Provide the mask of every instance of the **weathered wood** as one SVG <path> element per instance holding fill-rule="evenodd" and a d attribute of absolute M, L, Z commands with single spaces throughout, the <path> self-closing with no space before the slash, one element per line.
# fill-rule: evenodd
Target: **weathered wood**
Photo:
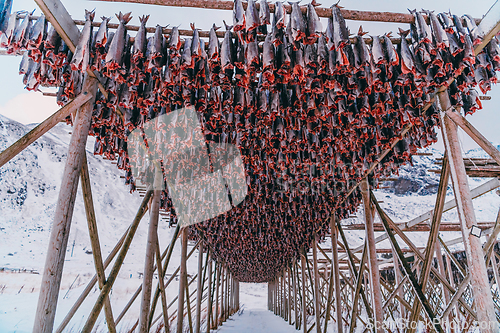
<path fill-rule="evenodd" d="M 142 286 L 142 293 L 140 310 L 139 315 L 139 333 L 145 333 L 149 332 L 149 314 L 151 299 L 152 287 L 152 283 L 155 261 L 155 250 L 158 237 L 157 232 L 158 227 L 160 203 L 161 189 L 161 184 L 163 180 L 163 174 L 159 166 L 155 167 L 154 184 L 153 183 L 154 190 L 150 212 L 150 218 L 148 232 L 148 237 L 146 245 L 146 252 L 145 256 Z"/>
<path fill-rule="evenodd" d="M 84 91 L 74 99 L 49 117 L 6 149 L 0 153 L 0 168 L 30 145 L 76 110 L 82 105 L 94 97 L 90 92 Z"/>
<path fill-rule="evenodd" d="M 495 161 L 500 165 L 500 153 L 497 148 L 490 143 L 473 125 L 455 110 L 450 109 L 446 111 L 446 115 L 461 128 Z"/>
<path fill-rule="evenodd" d="M 301 308 L 302 318 L 302 323 L 303 333 L 307 333 L 308 332 L 307 327 L 307 312 L 306 308 L 307 304 L 306 295 L 306 279 L 305 275 L 306 265 L 306 260 L 305 253 L 300 255 L 301 261 L 301 276 L 302 298 L 302 304 Z M 306 251 L 301 251 L 304 252 Z"/>
<path fill-rule="evenodd" d="M 471 228 L 477 225 L 475 214 L 469 187 L 458 136 L 458 129 L 456 124 L 443 112 L 441 114 L 441 127 L 446 148 L 449 155 L 449 161 L 454 192 L 457 203 L 457 208 L 459 219 L 462 224 L 462 232 L 468 265 L 471 276 L 471 281 L 474 297 L 474 302 L 478 318 L 478 320 L 488 326 L 483 332 L 499 332 L 498 323 L 496 317 L 494 305 L 489 284 L 485 261 L 484 260 L 481 240 L 470 233 Z M 443 92 L 438 94 L 442 110 L 451 110 L 451 103 L 447 92 Z"/>
<path fill-rule="evenodd" d="M 106 283 L 100 293 L 84 326 L 81 331 L 84 333 L 90 333 L 93 328 L 101 310 L 105 299 L 109 294 L 117 277 L 130 246 L 141 219 L 143 216 L 150 198 L 152 194 L 152 190 L 148 190 L 145 196 L 133 222 L 128 232 L 127 236 L 108 277 Z"/>
<path fill-rule="evenodd" d="M 161 278 L 164 279 L 166 274 L 173 251 L 175 244 L 180 233 L 181 227 L 179 223 L 178 223 L 174 232 L 171 242 L 169 246 L 162 255 L 162 261 L 164 257 L 165 262 L 163 265 L 163 274 Z M 149 321 L 149 327 L 153 326 L 152 325 L 153 316 L 155 311 L 156 305 L 159 298 L 159 294 L 160 290 L 159 289 L 160 285 L 158 285 L 154 295 L 153 300 L 151 307 Z M 194 251 L 194 247 L 188 255 L 188 260 Z M 173 275 L 177 274 L 177 269 Z M 166 285 L 167 285 L 171 282 L 169 281 Z"/>
<path fill-rule="evenodd" d="M 450 312 L 452 309 L 454 307 L 465 291 L 468 285 L 471 280 L 471 278 L 470 274 L 468 274 L 465 279 L 464 279 L 455 293 L 452 298 L 450 302 L 446 307 L 441 316 L 441 320 L 449 316 Z"/>
<path fill-rule="evenodd" d="M 436 331 L 440 333 L 444 333 L 444 331 L 440 324 L 436 319 L 436 317 L 431 308 L 426 297 L 423 292 L 411 268 L 399 246 L 393 233 L 387 221 L 384 217 L 384 214 L 379 214 L 386 228 L 386 231 L 389 236 L 389 239 L 397 254 L 406 274 L 411 282 L 413 288 L 416 293 L 419 300 L 420 301 Z M 373 204 L 377 205 L 376 200 Z"/>
<path fill-rule="evenodd" d="M 103 263 L 97 225 L 93 201 L 91 185 L 86 156 L 84 153 L 80 175 L 81 181 L 81 185 L 84 202 L 91 244 L 92 252 L 94 260 L 94 265 L 97 273 L 99 289 L 102 289 L 106 281 L 104 264 Z M 104 306 L 106 321 L 109 332 L 114 333 L 116 332 L 115 322 L 114 322 L 110 300 L 109 297 L 106 297 Z"/>
<path fill-rule="evenodd" d="M 153 5 L 199 8 L 221 10 L 233 10 L 234 1 L 220 0 L 215 1 L 211 0 L 99 0 L 97 1 L 114 2 L 118 2 L 137 3 Z M 381 22 L 404 23 L 413 23 L 414 19 L 413 15 L 406 13 L 380 12 L 352 10 L 341 9 L 341 12 L 344 18 L 348 20 Z M 315 7 L 316 11 L 319 17 L 331 17 L 331 9 L 329 8 Z M 291 13 L 291 5 L 284 5 L 284 6 L 288 13 Z M 274 12 L 275 6 L 273 3 L 269 3 L 270 11 Z M 300 8 L 305 15 L 306 9 L 304 6 Z M 244 10 L 247 6 L 247 2 L 243 2 Z M 259 3 L 256 3 L 257 10 L 259 7 Z M 475 19 L 478 24 L 480 19 Z"/>
<path fill-rule="evenodd" d="M 186 308 L 188 320 L 189 333 L 193 333 L 193 326 L 191 308 L 191 302 L 189 290 L 189 285 L 191 284 L 186 284 L 185 288 L 186 296 Z M 196 277 L 200 278 L 202 277 L 198 276 Z"/>
<path fill-rule="evenodd" d="M 94 287 L 98 279 L 96 273 L 89 282 L 84 290 L 63 320 L 59 326 L 55 331 L 55 333 L 62 333 L 65 328 L 68 324 L 83 302 L 90 293 Z M 123 244 L 126 238 L 129 233 L 131 226 L 129 226 L 115 246 L 110 253 L 104 262 L 104 269 L 106 269 L 119 251 Z M 147 205 L 145 211 L 144 209 L 143 214 L 147 211 Z"/>
<path fill-rule="evenodd" d="M 207 306 L 207 316 L 206 333 L 210 332 L 211 325 L 212 309 L 212 262 L 211 258 L 208 262 L 208 277 Z M 208 248 L 207 251 L 207 261 L 210 255 Z"/>
<path fill-rule="evenodd" d="M 473 199 L 477 198 L 499 187 L 500 187 L 500 181 L 496 178 L 488 181 L 482 184 L 475 188 L 470 192 Z M 406 231 L 407 229 L 426 221 L 432 218 L 433 210 L 431 210 L 413 219 L 399 228 L 403 231 Z M 456 207 L 456 200 L 455 199 L 445 202 L 443 212 L 448 211 Z M 388 239 L 387 233 L 376 237 L 376 242 L 378 243 Z M 363 249 L 364 245 L 362 245 L 350 250 L 354 253 L 361 252 Z M 347 258 L 348 254 L 344 254 L 338 257 L 341 260 Z"/>
<path fill-rule="evenodd" d="M 431 267 L 435 249 L 444 206 L 450 173 L 447 153 L 445 153 L 440 179 L 434 212 L 431 223 L 431 228 L 426 247 L 422 270 L 419 280 L 419 283 L 422 288 L 422 292 L 426 292 L 427 285 L 430 275 Z M 410 322 L 415 322 L 420 314 L 421 308 L 419 302 L 414 302 Z M 409 330 L 411 333 L 415 332 L 416 328 L 412 326 Z M 372 200 L 376 200 L 376 199 L 372 192 Z"/>
<path fill-rule="evenodd" d="M 336 306 L 335 308 L 337 324 L 337 333 L 342 333 L 343 331 L 342 305 L 341 300 L 341 292 L 340 275 L 338 255 L 338 231 L 337 226 L 335 222 L 336 217 L 332 213 L 330 224 L 332 239 L 332 260 L 333 266 L 332 274 L 334 274 L 335 288 L 335 296 Z"/>
<path fill-rule="evenodd" d="M 180 266 L 179 289 L 178 299 L 177 322 L 177 333 L 183 333 L 184 304 L 184 296 L 186 291 L 187 277 L 187 264 L 186 266 L 187 258 L 188 231 L 188 227 L 184 227 L 181 232 L 181 253 Z"/>
<path fill-rule="evenodd" d="M 361 184 L 360 187 L 362 193 L 366 231 L 366 235 L 368 254 L 368 261 L 370 272 L 370 281 L 372 305 L 374 313 L 374 320 L 373 324 L 376 332 L 382 332 L 381 328 L 384 320 L 382 306 L 383 306 L 380 282 L 380 276 L 376 251 L 375 235 L 373 227 L 374 219 L 372 212 L 370 197 L 370 190 L 367 178 L 365 178 Z"/>
<path fill-rule="evenodd" d="M 214 329 L 218 328 L 219 324 L 220 312 L 219 304 L 220 296 L 220 289 L 221 269 L 221 265 L 218 261 L 216 264 L 216 292 L 215 296 L 216 300 L 216 305 L 215 318 Z"/>
<path fill-rule="evenodd" d="M 286 269 L 287 271 L 287 276 L 288 296 L 288 321 L 291 326 L 292 323 L 292 292 L 291 273 L 291 269 L 290 265 L 287 265 Z"/>
<path fill-rule="evenodd" d="M 196 333 L 200 333 L 201 329 L 201 321 L 202 289 L 203 291 L 202 285 L 203 279 L 201 278 L 202 274 L 203 266 L 203 244 L 201 241 L 200 244 L 198 248 L 199 253 L 198 258 L 198 278 L 197 285 L 196 312 L 195 331 Z"/>
<path fill-rule="evenodd" d="M 424 224 L 420 224 L 413 226 L 409 228 L 404 228 L 406 224 L 404 223 L 396 223 L 405 233 L 410 232 L 425 232 L 427 233 L 431 231 L 431 226 Z M 442 222 L 439 227 L 439 232 L 456 232 L 461 231 L 461 225 L 457 222 Z M 365 223 L 358 223 L 354 224 L 345 225 L 344 228 L 346 230 L 365 230 Z M 495 222 L 478 222 L 478 227 L 483 230 L 491 228 L 495 226 Z M 383 232 L 383 223 L 374 223 L 374 232 Z M 383 251 L 384 249 L 377 248 L 377 253 L 390 253 L 390 248 Z M 338 252 L 346 252 L 341 250 Z"/>
<path fill-rule="evenodd" d="M 352 273 L 355 273 L 356 281 L 356 287 L 354 291 L 353 289 L 354 294 L 352 303 L 351 314 L 350 328 L 349 333 L 353 333 L 356 326 L 356 319 L 358 316 L 357 309 L 360 295 L 364 295 L 363 286 L 363 274 L 365 269 L 365 265 L 368 257 L 368 252 L 367 243 L 365 240 L 365 248 L 363 251 L 362 257 L 358 273 L 354 269 Z M 364 298 L 366 310 L 370 308 L 367 306 L 368 302 Z M 372 320 L 373 318 L 370 313 L 369 319 Z"/>
<path fill-rule="evenodd" d="M 35 0 L 35 1 L 45 15 L 47 20 L 51 23 L 72 52 L 74 52 L 78 43 L 81 34 L 79 30 L 73 21 L 70 15 L 60 0 Z"/>
<path fill-rule="evenodd" d="M 482 40 L 480 44 L 475 47 L 475 48 L 476 54 L 480 53 L 476 50 L 481 50 L 486 47 L 486 46 L 493 37 L 500 32 L 500 2 L 495 2 L 489 10 L 484 16 L 478 26 L 478 33 Z"/>
<path fill-rule="evenodd" d="M 157 232 L 156 234 L 157 238 L 156 239 L 155 251 L 156 253 L 155 257 L 158 274 L 158 288 L 160 288 L 163 319 L 164 321 L 165 332 L 168 333 L 170 332 L 170 324 L 168 313 L 168 308 L 167 304 L 168 302 L 166 293 L 166 289 L 163 277 L 167 268 L 163 269 L 162 261 L 162 257 L 160 251 L 160 245 Z M 148 326 L 151 327 L 149 321 L 148 319 Z M 151 313 L 153 315 L 155 314 Z"/>
<path fill-rule="evenodd" d="M 316 333 L 321 333 L 321 315 L 320 304 L 319 283 L 319 279 L 318 266 L 317 257 L 318 237 L 319 236 L 315 235 L 312 247 L 313 257 L 313 264 L 314 280 L 313 287 L 314 295 L 313 293 L 314 299 L 314 308 L 316 328 Z"/>
<path fill-rule="evenodd" d="M 70 229 L 80 172 L 86 145 L 88 133 L 90 128 L 91 118 L 95 97 L 93 97 L 80 107 L 74 126 L 62 179 L 61 185 L 50 236 L 49 243 L 38 301 L 37 309 L 33 331 L 37 333 L 47 333 L 52 332 L 59 292 Z M 92 96 L 96 96 L 97 84 L 95 79 L 86 76 L 82 90 L 89 92 Z"/>

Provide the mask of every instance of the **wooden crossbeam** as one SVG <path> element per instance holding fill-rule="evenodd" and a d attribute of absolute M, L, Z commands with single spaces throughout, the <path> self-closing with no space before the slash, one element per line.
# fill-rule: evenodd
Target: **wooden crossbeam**
<path fill-rule="evenodd" d="M 87 102 L 94 97 L 91 93 L 85 91 L 74 99 L 45 120 L 13 144 L 0 153 L 0 168 L 43 135 L 71 114 L 75 112 L 79 107 Z"/>
<path fill-rule="evenodd" d="M 225 0 L 98 0 L 96 1 L 111 2 L 117 2 L 136 3 L 154 5 L 177 7 L 184 7 L 210 9 L 221 10 L 233 10 L 234 2 Z M 380 22 L 401 23 L 414 23 L 414 18 L 412 14 L 406 13 L 383 12 L 369 11 L 351 10 L 341 9 L 341 12 L 344 18 L 348 20 Z M 319 17 L 331 17 L 331 8 L 315 7 L 316 11 Z M 284 5 L 284 7 L 288 13 L 291 13 L 291 5 Z M 275 6 L 273 3 L 269 3 L 270 12 L 274 12 Z M 306 14 L 306 7 L 301 7 L 302 12 Z M 247 2 L 243 2 L 244 10 L 247 6 Z M 476 23 L 480 23 L 480 19 L 475 19 Z M 257 10 L 259 7 L 259 3 L 256 3 Z"/>

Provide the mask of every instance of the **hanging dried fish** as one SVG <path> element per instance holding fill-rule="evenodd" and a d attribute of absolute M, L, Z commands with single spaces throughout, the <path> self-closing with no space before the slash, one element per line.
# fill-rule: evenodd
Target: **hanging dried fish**
<path fill-rule="evenodd" d="M 92 33 L 92 23 L 95 15 L 94 11 L 90 12 L 86 10 L 85 15 L 86 21 L 78 44 L 75 50 L 72 60 L 70 64 L 72 70 L 86 72 L 89 65 L 90 57 L 90 49 Z"/>

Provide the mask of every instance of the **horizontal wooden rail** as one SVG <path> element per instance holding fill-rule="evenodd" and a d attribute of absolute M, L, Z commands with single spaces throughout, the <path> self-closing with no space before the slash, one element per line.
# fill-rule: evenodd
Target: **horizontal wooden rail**
<path fill-rule="evenodd" d="M 177 7 L 185 7 L 220 10 L 232 10 L 234 2 L 225 0 L 97 0 L 95 1 L 114 2 L 122 2 Z M 340 9 L 344 18 L 348 20 L 380 22 L 403 23 L 413 23 L 414 19 L 413 15 L 408 13 L 380 12 Z M 319 17 L 331 17 L 331 8 L 315 7 L 316 11 Z M 270 11 L 274 12 L 275 3 L 269 3 Z M 291 13 L 291 5 L 284 5 L 288 13 Z M 306 7 L 302 6 L 301 9 L 306 14 Z M 244 10 L 247 6 L 247 2 L 243 2 Z M 255 3 L 258 10 L 259 8 L 259 3 Z M 480 22 L 480 19 L 475 19 L 477 23 Z"/>

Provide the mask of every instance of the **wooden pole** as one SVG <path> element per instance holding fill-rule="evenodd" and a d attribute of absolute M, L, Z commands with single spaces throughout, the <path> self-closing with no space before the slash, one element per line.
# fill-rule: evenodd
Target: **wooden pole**
<path fill-rule="evenodd" d="M 162 261 L 165 256 L 165 263 L 163 266 L 163 275 L 160 277 L 164 280 L 167 269 L 169 265 L 175 244 L 180 233 L 180 224 L 177 224 L 176 228 L 170 244 L 166 251 L 162 255 Z M 148 326 L 151 327 L 154 313 L 159 296 L 160 291 L 159 289 L 160 285 L 159 284 L 154 294 L 153 301 L 151 307 Z M 189 259 L 195 249 L 193 248 L 189 254 L 188 253 L 187 259 Z M 180 267 L 173 273 L 177 275 L 177 273 Z M 167 284 L 168 285 L 169 281 Z"/>
<path fill-rule="evenodd" d="M 411 268 L 406 259 L 386 219 L 384 213 L 380 210 L 378 205 L 376 206 L 379 211 L 380 216 L 388 234 L 392 245 L 397 253 L 400 261 L 404 269 L 406 274 L 410 280 L 413 288 L 417 296 L 429 317 L 436 331 L 440 333 L 445 333 L 440 323 L 437 319 L 431 308 L 427 299 L 422 291 L 417 279 L 413 273 Z"/>
<path fill-rule="evenodd" d="M 457 125 L 443 112 L 441 114 L 441 125 L 446 149 L 449 155 L 449 161 L 455 196 L 457 203 L 457 209 L 460 221 L 462 225 L 462 232 L 469 270 L 474 298 L 474 302 L 479 322 L 481 323 L 482 331 L 486 333 L 499 331 L 494 305 L 491 292 L 480 238 L 475 236 L 471 232 L 471 228 L 477 227 L 475 214 L 462 155 L 458 135 Z M 451 104 L 447 91 L 438 95 L 442 110 L 451 110 Z"/>
<path fill-rule="evenodd" d="M 338 259 L 338 232 L 337 227 L 335 221 L 336 216 L 332 214 L 330 223 L 332 238 L 332 267 L 333 269 L 332 274 L 334 274 L 335 288 L 336 313 L 337 321 L 337 333 L 342 333 L 343 331 L 342 305 L 341 300 L 341 296 L 340 273 Z"/>
<path fill-rule="evenodd" d="M 90 126 L 95 97 L 93 97 L 82 105 L 78 112 L 69 146 L 68 154 L 64 171 L 53 223 L 50 236 L 49 243 L 35 318 L 33 332 L 40 333 L 47 333 L 52 332 L 53 328 L 64 262 L 78 184 L 79 177 L 89 130 Z M 86 75 L 83 86 L 82 91 L 88 91 L 92 96 L 96 96 L 97 84 L 96 80 Z"/>
<path fill-rule="evenodd" d="M 382 307 L 383 303 L 381 294 L 380 277 L 378 265 L 378 261 L 376 251 L 374 228 L 374 217 L 370 202 L 369 184 L 366 177 L 361 184 L 361 189 L 363 201 L 365 220 L 366 234 L 368 253 L 368 261 L 370 272 L 370 282 L 372 298 L 372 304 L 374 315 L 374 320 L 373 324 L 375 327 L 375 332 L 382 332 L 383 322 L 384 320 Z"/>
<path fill-rule="evenodd" d="M 148 233 L 148 238 L 146 246 L 146 255 L 144 263 L 144 268 L 142 294 L 139 321 L 139 333 L 145 333 L 149 332 L 149 314 L 151 299 L 153 273 L 154 271 L 155 253 L 156 243 L 158 238 L 157 231 L 158 227 L 160 203 L 161 189 L 161 184 L 163 180 L 162 170 L 158 166 L 155 167 L 154 184 L 154 193 L 152 197 L 152 203 L 150 213 L 150 219 Z"/>
<path fill-rule="evenodd" d="M 450 170 L 448 160 L 448 154 L 445 152 L 440 178 L 434 213 L 432 219 L 430 232 L 425 252 L 425 258 L 423 262 L 422 273 L 420 274 L 419 283 L 422 287 L 422 290 L 425 294 L 430 273 L 432 267 L 437 238 L 439 234 L 439 229 L 447 192 Z M 418 322 L 418 317 L 420 316 L 421 308 L 421 303 L 417 302 L 414 302 L 410 322 Z M 416 325 L 411 326 L 409 333 L 413 333 L 416 329 Z M 375 200 L 374 195 L 371 200 Z"/>
<path fill-rule="evenodd" d="M 55 333 L 62 333 L 62 332 L 68 324 L 83 302 L 90 293 L 98 279 L 97 274 L 95 274 L 89 282 L 84 290 L 73 306 L 71 308 L 59 326 L 55 331 Z M 119 251 L 128 235 L 131 228 L 131 225 L 122 236 L 113 249 L 104 262 L 104 269 L 106 269 Z M 144 209 L 143 214 L 146 213 Z M 140 215 L 139 221 L 142 217 Z"/>
<path fill-rule="evenodd" d="M 185 287 L 186 297 L 186 307 L 188 320 L 189 330 L 190 333 L 193 333 L 193 324 L 192 320 L 191 303 L 190 297 L 189 286 L 192 283 L 187 284 L 187 282 Z"/>
<path fill-rule="evenodd" d="M 101 250 L 94 207 L 90 180 L 86 156 L 84 153 L 82 164 L 81 173 L 81 185 L 88 225 L 94 263 L 97 274 L 99 288 L 102 289 L 106 281 L 104 264 L 103 263 Z M 106 321 L 109 332 L 115 333 L 116 329 L 109 296 L 106 297 L 104 306 Z"/>
<path fill-rule="evenodd" d="M 115 281 L 128 251 L 140 221 L 147 207 L 147 203 L 148 203 L 152 194 L 152 190 L 148 188 L 142 203 L 130 228 L 126 238 L 105 284 L 99 295 L 93 308 L 82 330 L 83 333 L 90 333 L 98 317 L 103 305 L 104 299 L 108 296 Z"/>
<path fill-rule="evenodd" d="M 288 296 L 288 321 L 291 326 L 292 323 L 292 291 L 291 274 L 291 270 L 289 265 L 287 265 L 287 276 Z"/>
<path fill-rule="evenodd" d="M 215 320 L 215 325 L 214 329 L 216 329 L 219 327 L 220 319 L 219 321 L 220 315 L 220 310 L 219 306 L 220 298 L 220 291 L 221 267 L 220 263 L 217 262 L 215 268 L 216 266 L 216 301 Z"/>
<path fill-rule="evenodd" d="M 302 251 L 301 258 L 301 268 L 302 300 L 302 309 L 301 307 L 302 314 L 302 318 L 303 326 L 302 324 L 303 332 L 304 333 L 308 333 L 307 326 L 307 313 L 306 306 L 307 302 L 306 297 L 306 279 L 305 275 L 306 265 L 306 255 L 305 251 Z"/>
<path fill-rule="evenodd" d="M 298 298 L 297 297 L 298 290 L 297 285 L 297 279 L 295 265 L 295 258 L 291 263 L 291 269 L 293 289 L 293 301 L 294 317 L 295 317 L 294 321 L 295 329 L 298 330 L 299 328 L 298 324 L 299 320 L 299 310 L 298 312 L 299 307 L 297 303 Z"/>
<path fill-rule="evenodd" d="M 314 309 L 315 313 L 316 331 L 317 333 L 321 333 L 321 311 L 320 304 L 319 281 L 319 277 L 317 257 L 318 236 L 316 234 L 312 248 L 313 250 L 313 261 L 314 283 L 313 288 L 314 292 Z"/>
<path fill-rule="evenodd" d="M 160 290 L 161 296 L 161 300 L 163 317 L 165 329 L 165 332 L 168 333 L 170 332 L 170 323 L 168 313 L 168 302 L 166 294 L 166 289 L 163 276 L 166 270 L 166 266 L 164 270 L 162 263 L 162 259 L 160 251 L 160 246 L 157 232 L 156 234 L 157 235 L 155 248 L 156 252 L 156 263 L 158 274 L 158 286 Z M 152 326 L 151 325 L 148 319 L 148 327 Z M 152 312 L 151 315 L 155 315 Z"/>
<path fill-rule="evenodd" d="M 74 99 L 56 112 L 37 126 L 10 146 L 0 153 L 0 168 L 4 165 L 43 135 L 68 116 L 76 111 L 82 105 L 94 97 L 91 93 L 84 91 Z"/>
<path fill-rule="evenodd" d="M 184 227 L 181 232 L 181 253 L 180 268 L 179 289 L 178 300 L 177 323 L 177 333 L 183 333 L 183 328 L 184 306 L 184 300 L 185 290 L 187 282 L 187 263 L 186 265 L 187 258 L 188 232 L 187 227 Z"/>
<path fill-rule="evenodd" d="M 207 294 L 208 292 L 207 299 L 207 320 L 206 333 L 210 332 L 211 325 L 212 309 L 212 260 L 210 259 L 208 263 L 208 289 Z M 209 257 L 209 252 L 207 249 L 207 257 Z"/>
<path fill-rule="evenodd" d="M 203 244 L 201 241 L 199 247 L 198 266 L 198 270 L 197 293 L 196 316 L 195 329 L 195 333 L 200 333 L 201 329 L 201 315 L 202 291 L 202 286 L 203 256 Z"/>

